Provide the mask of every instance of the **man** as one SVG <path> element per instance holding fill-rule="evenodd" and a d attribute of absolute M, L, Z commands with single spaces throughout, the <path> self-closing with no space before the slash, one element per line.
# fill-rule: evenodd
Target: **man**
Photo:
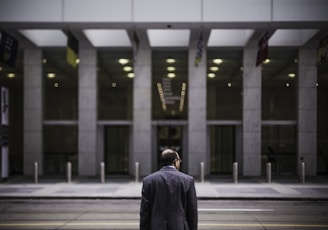
<path fill-rule="evenodd" d="M 142 197 L 140 211 L 140 230 L 197 230 L 198 221 L 197 204 L 197 198 L 193 178 L 190 176 L 178 171 L 180 167 L 181 160 L 178 153 L 175 150 L 167 149 L 161 153 L 161 160 L 163 167 L 158 171 L 144 178 L 142 190 Z"/>

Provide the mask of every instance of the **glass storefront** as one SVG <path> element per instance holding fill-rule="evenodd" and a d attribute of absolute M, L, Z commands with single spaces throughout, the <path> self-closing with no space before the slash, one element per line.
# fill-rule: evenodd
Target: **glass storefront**
<path fill-rule="evenodd" d="M 209 50 L 207 54 L 207 119 L 210 123 L 208 126 L 209 130 L 210 172 L 212 174 L 232 174 L 232 163 L 235 161 L 237 153 L 236 146 L 237 141 L 236 128 L 238 127 L 237 123 L 241 123 L 242 115 L 242 50 Z"/>
<path fill-rule="evenodd" d="M 76 124 L 78 117 L 78 68 L 75 68 L 69 65 L 66 60 L 66 48 L 58 48 L 56 49 L 47 49 L 43 50 L 43 98 L 43 111 L 45 124 L 43 128 L 43 150 L 44 174 L 50 174 L 57 175 L 65 174 L 67 162 L 70 161 L 72 164 L 72 173 L 77 174 L 78 160 L 78 149 L 77 124 Z M 52 125 L 46 122 L 54 122 Z M 67 125 L 69 123 L 72 125 Z"/>
<path fill-rule="evenodd" d="M 262 65 L 262 120 L 265 124 L 262 127 L 262 175 L 265 175 L 266 163 L 270 162 L 272 166 L 272 173 L 277 175 L 282 174 L 288 174 L 297 175 L 297 135 L 296 131 L 297 101 L 297 50 L 289 49 L 275 49 L 273 48 L 269 50 L 269 57 Z"/>
<path fill-rule="evenodd" d="M 322 64 L 318 67 L 317 91 L 317 149 L 317 170 L 318 174 L 322 174 L 327 175 L 328 173 L 328 132 L 327 134 L 328 123 L 327 119 L 328 115 L 328 109 L 327 105 L 328 99 L 328 62 Z"/>

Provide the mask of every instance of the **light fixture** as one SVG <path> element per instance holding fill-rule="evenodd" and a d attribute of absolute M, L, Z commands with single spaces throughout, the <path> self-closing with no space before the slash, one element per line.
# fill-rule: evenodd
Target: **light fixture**
<path fill-rule="evenodd" d="M 317 88 L 319 85 L 317 82 L 316 84 Z"/>
<path fill-rule="evenodd" d="M 286 83 L 286 87 L 289 87 L 290 86 L 289 83 Z"/>
<path fill-rule="evenodd" d="M 176 70 L 177 69 L 173 66 L 169 66 L 166 68 L 168 69 L 166 70 L 171 72 Z"/>
<path fill-rule="evenodd" d="M 57 82 L 55 82 L 54 85 L 55 88 L 58 88 L 59 87 L 59 83 Z"/>
<path fill-rule="evenodd" d="M 8 73 L 7 76 L 9 78 L 14 78 L 15 77 L 15 73 Z"/>
<path fill-rule="evenodd" d="M 175 78 L 176 77 L 175 73 L 168 73 L 167 76 L 169 78 Z"/>
<path fill-rule="evenodd" d="M 112 88 L 115 88 L 117 86 L 116 82 L 113 82 L 112 84 Z"/>
<path fill-rule="evenodd" d="M 224 61 L 221 59 L 213 59 L 213 63 L 217 64 L 218 65 L 222 63 Z"/>
<path fill-rule="evenodd" d="M 127 77 L 128 75 L 128 78 L 134 78 L 135 74 L 133 72 L 129 72 L 131 73 L 128 73 Z"/>
<path fill-rule="evenodd" d="M 2 71 L 2 67 L 0 65 L 0 71 Z"/>
<path fill-rule="evenodd" d="M 47 59 L 45 58 L 42 60 L 43 64 L 46 64 L 47 63 Z"/>
<path fill-rule="evenodd" d="M 230 81 L 228 84 L 228 87 L 232 87 L 232 83 Z"/>
<path fill-rule="evenodd" d="M 290 73 L 289 72 L 288 77 L 293 78 L 295 78 L 296 74 L 294 73 Z"/>
<path fill-rule="evenodd" d="M 264 64 L 267 64 L 271 62 L 271 60 L 269 59 L 265 59 L 264 62 Z"/>
<path fill-rule="evenodd" d="M 130 60 L 123 58 L 119 59 L 118 61 L 121 65 L 125 65 L 126 64 L 130 62 L 128 61 Z"/>
<path fill-rule="evenodd" d="M 56 76 L 56 74 L 54 73 L 48 73 L 47 76 L 49 78 L 55 78 Z"/>
<path fill-rule="evenodd" d="M 134 69 L 130 66 L 124 66 L 123 69 L 125 72 L 129 72 L 133 70 Z"/>
<path fill-rule="evenodd" d="M 166 61 L 167 63 L 171 64 L 176 62 L 176 60 L 172 58 L 167 58 Z"/>
<path fill-rule="evenodd" d="M 210 78 L 212 78 L 216 77 L 215 73 L 208 73 L 208 75 L 206 75 Z"/>
<path fill-rule="evenodd" d="M 210 67 L 210 70 L 214 72 L 218 71 L 219 69 L 219 67 L 217 66 L 214 66 Z"/>
<path fill-rule="evenodd" d="M 80 59 L 78 58 L 75 60 L 76 64 L 79 64 L 80 63 Z"/>

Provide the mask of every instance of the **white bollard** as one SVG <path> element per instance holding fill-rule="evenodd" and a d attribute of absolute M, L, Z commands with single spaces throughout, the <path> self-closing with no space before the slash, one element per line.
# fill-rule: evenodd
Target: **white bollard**
<path fill-rule="evenodd" d="M 139 181 L 140 172 L 139 167 L 140 166 L 138 161 L 137 163 L 136 161 L 135 166 L 135 182 L 138 183 Z"/>
<path fill-rule="evenodd" d="M 267 183 L 271 183 L 272 172 L 271 169 L 271 163 L 267 163 L 267 165 L 266 169 L 267 169 L 266 173 L 266 177 Z"/>
<path fill-rule="evenodd" d="M 67 162 L 67 173 L 66 171 L 67 175 L 67 183 L 71 183 L 72 175 L 71 169 L 72 170 L 71 166 L 71 162 Z"/>
<path fill-rule="evenodd" d="M 204 162 L 200 162 L 200 179 L 201 183 L 204 183 Z"/>
<path fill-rule="evenodd" d="M 101 183 L 105 183 L 105 164 L 106 163 L 102 162 L 100 164 L 100 169 Z"/>
<path fill-rule="evenodd" d="M 301 172 L 300 170 L 300 175 L 301 183 L 303 183 L 304 185 L 305 181 L 305 162 L 301 162 L 300 168 Z"/>
<path fill-rule="evenodd" d="M 239 163 L 235 162 L 233 164 L 233 181 L 234 183 L 238 183 L 238 164 Z"/>
<path fill-rule="evenodd" d="M 36 161 L 34 164 L 34 179 L 35 183 L 38 183 L 38 164 Z"/>

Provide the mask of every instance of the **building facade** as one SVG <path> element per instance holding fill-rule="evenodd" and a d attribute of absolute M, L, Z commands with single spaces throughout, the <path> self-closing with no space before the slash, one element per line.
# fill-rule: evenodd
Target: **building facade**
<path fill-rule="evenodd" d="M 17 174 L 32 175 L 34 171 L 34 163 L 38 162 L 40 175 L 58 175 L 65 174 L 67 162 L 71 162 L 74 175 L 95 176 L 99 174 L 101 161 L 105 163 L 107 174 L 135 175 L 135 162 L 140 163 L 140 174 L 144 176 L 158 169 L 160 152 L 167 147 L 176 149 L 183 159 L 182 170 L 196 177 L 200 175 L 200 163 L 204 162 L 206 175 L 232 174 L 232 163 L 238 162 L 239 174 L 243 176 L 265 176 L 266 163 L 271 162 L 274 175 L 298 175 L 300 162 L 305 162 L 307 175 L 328 174 L 327 102 L 328 98 L 328 62 L 317 65 L 317 53 L 320 41 L 328 35 L 328 2 L 323 0 L 212 0 L 136 0 L 99 0 L 96 5 L 93 0 L 0 0 L 0 28 L 19 41 L 19 51 L 14 69 L 0 63 L 0 86 L 9 89 L 9 124 L 0 126 L 2 130 L 8 129 L 9 161 L 9 175 Z M 67 33 L 72 33 L 78 40 L 78 63 L 75 67 L 68 64 L 66 55 Z M 268 35 L 268 56 L 260 65 L 256 65 L 260 39 Z"/>

